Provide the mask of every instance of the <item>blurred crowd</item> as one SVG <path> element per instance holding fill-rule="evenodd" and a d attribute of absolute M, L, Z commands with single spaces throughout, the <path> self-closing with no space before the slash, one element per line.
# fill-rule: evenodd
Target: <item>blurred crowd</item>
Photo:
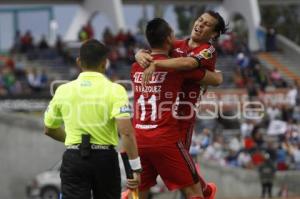
<path fill-rule="evenodd" d="M 247 90 L 248 100 L 260 102 L 264 105 L 264 113 L 261 119 L 253 119 L 241 118 L 223 121 L 220 117 L 211 124 L 199 120 L 201 128 L 196 128 L 195 131 L 190 152 L 196 157 L 200 154 L 205 159 L 213 160 L 225 166 L 246 168 L 247 169 L 256 169 L 266 161 L 268 156 L 278 171 L 293 169 L 300 170 L 300 86 L 296 80 L 292 83 L 286 81 L 281 74 L 276 68 L 271 70 L 264 67 L 259 61 L 256 55 L 250 52 L 241 39 L 236 38 L 235 33 L 231 33 L 220 39 L 218 46 L 218 52 L 220 56 L 225 55 L 234 57 L 235 61 L 235 66 L 233 66 L 233 77 L 232 75 L 233 88 L 243 88 Z M 287 89 L 286 98 L 284 103 L 268 102 L 264 102 L 261 96 L 268 91 L 274 90 L 279 88 L 283 88 Z M 267 33 L 267 38 L 266 45 L 267 51 L 271 51 L 275 50 L 276 46 L 274 39 L 275 35 L 274 30 L 270 29 Z M 230 126 L 231 123 L 237 123 L 232 127 L 227 128 L 239 129 L 232 132 L 224 133 L 224 127 L 218 128 L 221 124 Z"/>
<path fill-rule="evenodd" d="M 0 96 L 21 95 L 26 95 L 36 93 L 47 92 L 51 81 L 51 79 L 56 79 L 55 75 L 58 67 L 64 67 L 66 71 L 71 71 L 69 76 L 65 77 L 67 80 L 74 79 L 81 70 L 76 65 L 76 56 L 78 56 L 78 47 L 74 48 L 63 42 L 60 36 L 57 37 L 54 45 L 50 45 L 45 35 L 43 35 L 37 42 L 29 30 L 23 34 L 19 31 L 16 32 L 13 46 L 9 55 L 1 57 L 3 61 L 0 60 Z M 125 32 L 121 29 L 117 34 L 113 34 L 109 28 L 106 28 L 102 36 L 102 41 L 109 47 L 110 51 L 109 57 L 110 63 L 106 75 L 113 80 L 123 79 L 127 79 L 129 72 L 131 63 L 134 61 L 134 56 L 138 48 L 146 48 L 146 43 L 143 36 L 140 34 L 133 34 L 129 31 Z M 90 23 L 89 23 L 81 28 L 78 34 L 78 42 L 82 42 L 88 39 L 95 37 L 93 28 Z M 21 62 L 19 58 L 20 56 L 26 59 L 27 63 Z M 31 65 L 39 65 L 41 66 L 34 67 Z"/>
<path fill-rule="evenodd" d="M 14 60 L 8 57 L 0 56 L 0 96 L 11 96 L 30 95 L 37 92 L 41 91 L 48 86 L 48 77 L 45 69 L 38 69 L 33 67 L 28 69 L 20 64 L 15 64 Z"/>
<path fill-rule="evenodd" d="M 285 103 L 278 104 L 274 103 L 264 103 L 258 98 L 252 100 L 257 100 L 264 105 L 264 110 L 263 117 L 255 119 L 251 118 L 238 118 L 236 121 L 239 128 L 225 131 L 221 127 L 221 130 L 217 128 L 211 128 L 211 124 L 208 128 L 196 128 L 192 143 L 191 153 L 196 156 L 201 154 L 204 159 L 208 159 L 216 161 L 222 165 L 233 167 L 240 167 L 248 169 L 256 169 L 266 161 L 265 157 L 268 155 L 278 171 L 289 170 L 287 169 L 300 170 L 300 87 L 296 82 L 295 85 L 290 87 L 287 93 L 287 97 Z M 213 125 L 220 125 L 220 119 Z M 226 123 L 231 123 L 228 119 Z"/>

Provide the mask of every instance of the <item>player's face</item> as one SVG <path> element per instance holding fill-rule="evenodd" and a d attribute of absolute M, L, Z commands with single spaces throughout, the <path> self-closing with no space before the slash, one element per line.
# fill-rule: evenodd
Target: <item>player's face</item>
<path fill-rule="evenodd" d="M 196 42 L 207 42 L 211 39 L 215 37 L 217 34 L 214 30 L 215 27 L 217 23 L 217 19 L 207 13 L 205 13 L 202 15 L 195 21 L 191 35 L 192 40 Z"/>

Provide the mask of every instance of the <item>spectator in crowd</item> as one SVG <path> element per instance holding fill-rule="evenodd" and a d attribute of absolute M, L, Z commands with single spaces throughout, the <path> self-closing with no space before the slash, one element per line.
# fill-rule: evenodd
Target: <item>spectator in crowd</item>
<path fill-rule="evenodd" d="M 257 87 L 257 86 L 253 80 L 254 79 L 249 79 L 247 83 L 247 88 L 248 94 L 250 101 L 254 99 L 256 99 L 257 96 L 258 98 L 259 90 Z"/>
<path fill-rule="evenodd" d="M 296 143 L 294 148 L 292 152 L 294 163 L 295 161 L 295 169 L 300 170 L 300 142 L 298 139 L 298 143 Z"/>
<path fill-rule="evenodd" d="M 56 50 L 59 56 L 63 56 L 64 52 L 64 46 L 61 36 L 62 35 L 58 35 L 56 40 L 55 47 Z"/>
<path fill-rule="evenodd" d="M 240 69 L 238 68 L 236 69 L 235 69 L 233 77 L 233 80 L 236 88 L 244 88 L 245 86 L 245 81 L 241 74 Z"/>
<path fill-rule="evenodd" d="M 116 35 L 115 40 L 118 44 L 119 43 L 121 42 L 123 45 L 127 40 L 127 36 L 122 29 L 121 29 L 117 35 Z"/>
<path fill-rule="evenodd" d="M 84 29 L 87 35 L 87 38 L 90 39 L 94 38 L 94 31 L 91 21 L 87 21 L 89 22 L 84 26 Z"/>
<path fill-rule="evenodd" d="M 276 51 L 276 33 L 274 28 L 268 28 L 266 35 L 266 51 L 269 52 Z"/>
<path fill-rule="evenodd" d="M 267 108 L 267 111 L 266 111 L 269 121 L 274 121 L 272 120 L 280 119 L 281 117 L 281 111 L 278 105 L 272 104 L 273 105 L 269 105 Z"/>
<path fill-rule="evenodd" d="M 252 132 L 254 128 L 254 124 L 253 121 L 249 120 L 251 119 L 247 119 L 241 124 L 240 131 L 243 138 L 244 138 L 251 135 L 251 131 Z"/>
<path fill-rule="evenodd" d="M 114 36 L 113 35 L 111 31 L 107 26 L 104 31 L 102 36 L 103 40 L 106 45 L 111 46 L 115 44 Z"/>
<path fill-rule="evenodd" d="M 47 84 L 48 78 L 46 74 L 45 70 L 41 70 L 43 71 L 40 73 L 38 72 L 36 68 L 34 68 L 30 70 L 27 75 L 27 80 L 30 87 L 33 91 L 38 92 L 45 88 Z"/>
<path fill-rule="evenodd" d="M 237 162 L 238 165 L 243 168 L 248 169 L 252 169 L 253 167 L 251 156 L 249 152 L 247 150 L 243 149 L 238 155 Z"/>
<path fill-rule="evenodd" d="M 267 155 L 268 154 L 270 159 L 271 159 L 272 162 L 276 162 L 277 158 L 277 148 L 274 142 L 272 141 L 266 141 L 266 147 L 265 151 Z"/>
<path fill-rule="evenodd" d="M 195 162 L 197 163 L 198 162 L 197 158 L 201 151 L 200 145 L 198 144 L 194 141 L 193 140 L 189 151 L 189 152 L 194 161 Z"/>
<path fill-rule="evenodd" d="M 238 165 L 238 160 L 237 162 L 238 154 L 236 151 L 229 149 L 229 150 L 226 157 L 225 158 L 226 164 L 232 167 L 237 167 Z"/>
<path fill-rule="evenodd" d="M 292 120 L 293 112 L 293 107 L 288 106 L 290 105 L 284 104 L 281 106 L 281 111 L 282 115 L 281 119 L 286 122 L 290 121 Z"/>
<path fill-rule="evenodd" d="M 38 48 L 41 50 L 49 49 L 49 47 L 48 43 L 46 39 L 46 36 L 44 35 L 42 35 L 41 39 L 38 45 Z"/>
<path fill-rule="evenodd" d="M 255 64 L 253 71 L 253 75 L 255 82 L 257 82 L 259 85 L 261 90 L 264 91 L 267 86 L 269 81 L 268 79 L 267 72 L 265 71 L 260 63 L 256 63 L 258 64 Z"/>
<path fill-rule="evenodd" d="M 249 61 L 249 57 L 242 52 L 240 52 L 240 54 L 239 52 L 237 56 L 236 60 L 237 58 L 237 63 L 238 65 L 241 69 L 242 70 L 246 69 L 249 65 L 250 59 Z"/>
<path fill-rule="evenodd" d="M 15 76 L 13 72 L 9 67 L 5 67 L 3 70 L 3 72 L 2 79 L 4 88 L 7 90 L 9 94 L 13 94 L 14 92 L 14 91 L 16 80 Z"/>
<path fill-rule="evenodd" d="M 210 129 L 206 128 L 204 128 L 202 132 L 199 136 L 199 137 L 196 142 L 198 141 L 198 144 L 199 142 L 201 148 L 204 149 L 206 149 L 212 142 L 212 135 Z M 194 133 L 193 135 L 195 135 Z"/>
<path fill-rule="evenodd" d="M 122 60 L 126 59 L 127 53 L 127 49 L 125 47 L 123 42 L 119 40 L 117 43 L 116 49 L 117 47 L 118 58 Z"/>
<path fill-rule="evenodd" d="M 78 40 L 81 42 L 86 41 L 88 38 L 88 33 L 86 31 L 85 26 L 82 26 L 79 32 L 78 33 Z"/>
<path fill-rule="evenodd" d="M 125 47 L 128 48 L 131 46 L 134 46 L 136 42 L 134 37 L 130 30 L 128 30 L 126 36 L 126 41 L 124 43 Z"/>
<path fill-rule="evenodd" d="M 261 197 L 264 198 L 268 192 L 268 197 L 271 198 L 272 198 L 272 192 L 273 184 L 276 172 L 276 169 L 272 161 L 268 155 L 266 153 L 265 158 L 265 162 L 260 166 L 258 170 L 261 184 L 262 190 Z"/>
<path fill-rule="evenodd" d="M 271 74 L 270 78 L 272 83 L 276 88 L 281 87 L 286 87 L 286 83 L 287 84 L 284 80 L 281 74 L 278 70 L 278 69 L 275 68 L 271 73 Z"/>
<path fill-rule="evenodd" d="M 261 164 L 265 161 L 264 152 L 260 149 L 256 147 L 256 148 L 253 149 L 251 153 L 252 165 L 253 163 L 254 167 L 259 167 L 257 166 L 263 165 Z"/>
<path fill-rule="evenodd" d="M 7 91 L 4 84 L 3 77 L 3 71 L 0 67 L 0 96 L 3 96 L 7 94 Z"/>
<path fill-rule="evenodd" d="M 263 129 L 258 125 L 256 126 L 255 126 L 251 134 L 252 134 L 252 137 L 255 143 L 255 146 L 260 149 L 262 149 L 264 146 L 264 142 L 265 144 L 263 137 L 263 131 L 262 133 Z"/>
<path fill-rule="evenodd" d="M 33 42 L 34 44 L 33 38 L 31 33 L 32 32 L 28 30 L 27 32 L 26 30 L 25 36 L 24 34 L 21 38 L 21 51 L 22 53 L 26 53 L 28 51 L 33 50 L 34 47 Z"/>
<path fill-rule="evenodd" d="M 223 138 L 221 136 L 217 136 L 212 144 L 208 146 L 204 153 L 203 157 L 206 159 L 214 160 L 222 164 L 224 164 L 224 155 L 223 142 Z"/>
<path fill-rule="evenodd" d="M 294 85 L 290 85 L 289 88 L 289 92 L 288 90 L 287 96 L 288 104 L 292 107 L 293 107 L 297 104 L 296 103 L 298 92 L 298 90 L 296 86 Z"/>
<path fill-rule="evenodd" d="M 281 143 L 277 150 L 277 154 L 276 163 L 277 164 L 276 167 L 278 171 L 283 171 L 288 169 L 288 166 L 286 162 L 287 160 L 287 155 L 288 155 L 286 150 L 282 147 L 282 145 Z"/>
<path fill-rule="evenodd" d="M 295 120 L 298 124 L 300 121 L 300 107 L 298 103 L 297 106 L 294 107 L 293 111 L 293 115 L 292 116 L 293 120 Z"/>

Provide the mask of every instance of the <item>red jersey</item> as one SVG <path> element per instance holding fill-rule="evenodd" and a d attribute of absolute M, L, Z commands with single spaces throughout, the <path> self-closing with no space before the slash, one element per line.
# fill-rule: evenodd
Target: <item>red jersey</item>
<path fill-rule="evenodd" d="M 210 71 L 214 71 L 216 62 L 216 53 L 215 49 L 212 44 L 208 43 L 201 44 L 201 45 L 195 48 L 190 48 L 188 44 L 189 39 L 184 40 L 176 40 L 173 45 L 172 57 L 188 57 L 188 56 L 197 58 L 197 59 L 200 64 L 200 68 L 202 67 Z M 180 96 L 180 102 L 188 102 L 194 105 L 200 100 L 201 88 L 197 82 L 189 80 L 185 80 L 182 86 L 182 90 L 185 94 Z M 191 119 L 180 120 L 183 128 L 188 128 L 195 120 L 195 114 L 190 105 L 187 105 L 184 103 L 179 104 L 178 113 L 179 115 L 186 116 L 193 114 L 193 118 Z"/>
<path fill-rule="evenodd" d="M 195 81 L 199 81 L 205 76 L 205 71 L 197 69 L 190 71 L 177 71 L 173 69 L 160 68 L 156 68 L 156 70 L 153 74 L 148 84 L 143 87 L 141 83 L 144 69 L 138 64 L 134 63 L 131 70 L 131 79 L 133 83 L 134 95 L 134 110 L 133 125 L 135 130 L 138 146 L 139 148 L 161 146 L 169 145 L 171 143 L 175 143 L 180 139 L 179 123 L 176 117 L 176 101 L 178 94 L 181 89 L 182 84 L 185 79 L 191 79 Z M 167 55 L 155 55 L 152 57 L 156 60 L 168 59 Z"/>

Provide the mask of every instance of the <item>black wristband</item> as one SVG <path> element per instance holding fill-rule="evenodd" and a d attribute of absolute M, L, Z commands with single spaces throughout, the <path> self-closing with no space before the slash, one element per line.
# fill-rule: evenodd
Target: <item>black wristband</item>
<path fill-rule="evenodd" d="M 142 172 L 142 168 L 134 170 L 131 170 L 135 173 L 141 173 Z"/>
<path fill-rule="evenodd" d="M 191 58 L 193 58 L 197 61 L 198 65 L 197 67 L 200 68 L 201 66 L 201 61 L 203 57 L 200 55 L 196 55 L 198 56 L 191 56 Z"/>

